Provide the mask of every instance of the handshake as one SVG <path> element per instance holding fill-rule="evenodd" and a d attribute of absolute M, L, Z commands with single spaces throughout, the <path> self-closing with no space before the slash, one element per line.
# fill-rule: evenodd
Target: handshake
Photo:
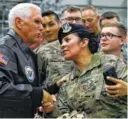
<path fill-rule="evenodd" d="M 53 111 L 55 106 L 54 103 L 56 100 L 55 96 L 54 95 L 50 95 L 49 93 L 44 90 L 43 89 L 43 94 L 42 105 L 39 107 L 38 107 L 34 117 L 34 119 L 38 119 L 36 118 L 40 119 L 38 118 L 44 118 L 44 114 L 47 113 L 48 113 Z"/>
<path fill-rule="evenodd" d="M 53 111 L 55 107 L 55 104 L 56 100 L 55 95 L 51 95 L 47 92 L 44 90 L 43 91 L 43 95 L 42 104 L 38 109 L 39 112 L 43 112 L 48 113 Z"/>
<path fill-rule="evenodd" d="M 50 95 L 47 91 L 43 90 L 43 95 L 42 104 L 38 109 L 39 112 L 43 112 L 48 113 L 53 111 L 55 107 L 56 98 L 55 95 Z M 65 78 L 62 78 L 56 82 L 57 86 L 60 87 L 63 83 L 67 81 Z"/>

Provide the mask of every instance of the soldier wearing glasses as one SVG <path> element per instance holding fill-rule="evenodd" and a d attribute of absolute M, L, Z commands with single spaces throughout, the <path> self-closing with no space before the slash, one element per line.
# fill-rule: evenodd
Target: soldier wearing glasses
<path fill-rule="evenodd" d="M 62 10 L 62 15 L 61 20 L 62 24 L 67 23 L 73 23 L 82 24 L 82 19 L 81 12 L 80 8 L 79 8 L 75 6 L 69 6 L 65 8 Z"/>
<path fill-rule="evenodd" d="M 100 37 L 100 41 L 101 51 L 105 54 L 111 54 L 122 58 L 125 63 L 127 62 L 127 53 L 123 50 L 122 52 L 122 47 L 126 41 L 127 30 L 123 24 L 119 22 L 114 22 L 112 23 L 113 22 L 105 24 L 103 25 L 105 26 L 102 26 Z M 117 82 L 115 86 L 106 86 L 106 88 L 110 93 L 113 90 L 117 89 L 120 93 L 119 95 L 118 93 L 118 97 L 124 95 L 128 95 L 128 83 L 124 81 L 120 80 L 112 79 L 111 81 Z"/>
<path fill-rule="evenodd" d="M 123 24 L 122 24 L 119 22 L 112 22 L 114 23 L 109 23 L 104 25 L 101 30 L 100 38 L 100 42 L 101 50 L 102 51 L 106 54 L 111 54 L 113 55 L 118 56 L 124 59 L 125 63 L 126 62 L 126 58 L 122 56 L 126 56 L 127 55 L 123 55 L 121 49 L 126 40 L 127 31 Z"/>

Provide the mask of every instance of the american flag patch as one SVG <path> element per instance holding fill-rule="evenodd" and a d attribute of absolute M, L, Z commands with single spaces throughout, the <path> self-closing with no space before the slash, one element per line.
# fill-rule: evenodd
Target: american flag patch
<path fill-rule="evenodd" d="M 7 65 L 9 59 L 7 58 L 8 57 L 0 53 L 0 64 L 5 65 Z"/>

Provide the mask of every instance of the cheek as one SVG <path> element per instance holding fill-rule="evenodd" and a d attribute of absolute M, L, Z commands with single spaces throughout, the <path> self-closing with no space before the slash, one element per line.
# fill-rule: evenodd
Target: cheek
<path fill-rule="evenodd" d="M 32 29 L 28 31 L 28 35 L 31 37 L 34 37 L 35 35 L 34 29 L 33 31 Z"/>
<path fill-rule="evenodd" d="M 72 55 L 76 55 L 79 54 L 80 50 L 80 49 L 81 48 L 76 45 L 71 45 L 70 48 L 69 48 Z"/>
<path fill-rule="evenodd" d="M 53 32 L 58 32 L 59 28 L 57 27 L 53 27 L 52 30 Z M 54 33 L 56 34 L 58 33 Z"/>
<path fill-rule="evenodd" d="M 33 25 L 30 25 L 27 29 L 26 27 L 26 32 L 29 34 L 33 35 L 33 34 L 36 29 L 35 27 L 30 27 Z"/>
<path fill-rule="evenodd" d="M 120 40 L 116 40 L 111 44 L 117 47 L 120 47 L 121 43 L 121 41 Z"/>
<path fill-rule="evenodd" d="M 119 43 L 119 42 L 116 38 L 116 40 L 113 39 L 109 41 L 109 44 L 113 46 L 116 45 L 120 44 Z"/>
<path fill-rule="evenodd" d="M 110 40 L 108 43 L 110 48 L 118 48 L 120 46 L 120 42 L 116 40 L 112 40 L 114 41 Z"/>
<path fill-rule="evenodd" d="M 92 26 L 94 29 L 97 24 L 95 21 L 93 24 L 92 22 Z"/>

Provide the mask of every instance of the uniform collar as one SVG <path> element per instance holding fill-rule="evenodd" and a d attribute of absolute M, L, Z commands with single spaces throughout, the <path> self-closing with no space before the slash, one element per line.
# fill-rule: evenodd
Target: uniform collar
<path fill-rule="evenodd" d="M 21 39 L 21 37 L 12 29 L 10 29 L 7 34 L 13 38 L 14 42 L 18 44 L 20 48 L 21 50 L 22 48 L 22 51 L 26 53 L 27 52 L 31 49 L 24 43 L 23 39 Z"/>
<path fill-rule="evenodd" d="M 91 62 L 88 68 L 83 71 L 82 74 L 86 73 L 87 71 L 91 70 L 96 67 L 98 67 L 101 63 L 101 54 L 99 53 L 95 53 L 92 58 Z"/>
<path fill-rule="evenodd" d="M 86 69 L 81 73 L 76 66 L 74 68 L 71 74 L 71 79 L 74 79 L 75 77 L 79 77 L 83 75 L 90 70 L 92 70 L 92 69 L 101 65 L 101 54 L 99 53 L 95 53 L 92 58 L 91 62 L 88 68 Z"/>

